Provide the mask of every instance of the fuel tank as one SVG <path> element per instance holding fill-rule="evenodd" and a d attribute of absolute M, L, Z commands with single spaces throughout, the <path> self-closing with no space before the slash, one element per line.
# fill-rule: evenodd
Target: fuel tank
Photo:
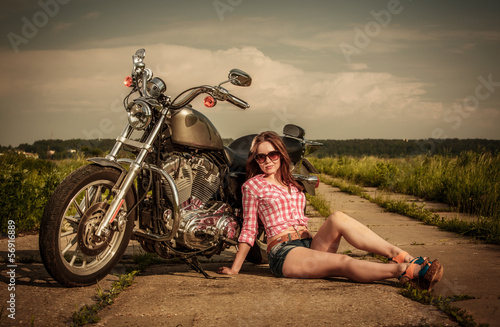
<path fill-rule="evenodd" d="M 190 107 L 186 107 L 173 113 L 170 119 L 171 125 L 172 139 L 173 143 L 201 149 L 219 150 L 223 149 L 223 141 L 219 133 L 207 117 L 200 112 Z"/>

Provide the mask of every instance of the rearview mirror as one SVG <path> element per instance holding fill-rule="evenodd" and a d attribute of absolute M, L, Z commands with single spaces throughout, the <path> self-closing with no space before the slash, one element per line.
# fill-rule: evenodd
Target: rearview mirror
<path fill-rule="evenodd" d="M 233 85 L 247 87 L 251 85 L 252 81 L 252 79 L 249 74 L 239 69 L 233 69 L 228 73 L 228 78 Z"/>
<path fill-rule="evenodd" d="M 142 60 L 145 58 L 145 49 L 138 49 L 134 55 L 134 57 L 135 57 Z"/>

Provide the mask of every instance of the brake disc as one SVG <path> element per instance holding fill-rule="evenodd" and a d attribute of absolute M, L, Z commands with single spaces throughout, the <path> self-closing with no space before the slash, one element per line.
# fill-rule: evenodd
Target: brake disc
<path fill-rule="evenodd" d="M 109 204 L 105 202 L 101 202 L 93 205 L 86 211 L 81 219 L 78 227 L 77 240 L 80 251 L 85 255 L 90 256 L 96 256 L 105 250 L 109 244 L 114 234 L 114 230 L 108 230 L 105 236 L 101 237 L 96 236 L 95 233 L 100 223 L 104 217 L 109 207 Z"/>

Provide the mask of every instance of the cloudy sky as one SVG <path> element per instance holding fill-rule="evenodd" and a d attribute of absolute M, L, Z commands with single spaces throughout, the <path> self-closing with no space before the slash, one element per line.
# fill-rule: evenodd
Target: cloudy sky
<path fill-rule="evenodd" d="M 0 27 L 3 35 L 0 45 L 0 145 L 16 145 L 41 139 L 114 138 L 121 131 L 126 120 L 121 102 L 127 91 L 121 81 L 131 70 L 131 57 L 137 48 L 146 48 L 146 65 L 167 82 L 169 95 L 174 96 L 186 88 L 203 84 L 216 84 L 225 79 L 229 70 L 236 67 L 251 73 L 254 82 L 250 88 L 228 87 L 233 94 L 248 101 L 252 107 L 244 111 L 223 102 L 210 109 L 204 107 L 200 98 L 193 105 L 210 118 L 223 137 L 235 137 L 264 130 L 280 131 L 286 123 L 298 124 L 306 129 L 306 136 L 311 139 L 385 138 L 389 139 L 466 138 L 500 139 L 500 19 L 500 1 L 359 0 L 355 1 L 312 0 L 308 1 L 254 0 L 131 1 L 125 0 L 17 0 L 9 2 L 0 14 Z"/>

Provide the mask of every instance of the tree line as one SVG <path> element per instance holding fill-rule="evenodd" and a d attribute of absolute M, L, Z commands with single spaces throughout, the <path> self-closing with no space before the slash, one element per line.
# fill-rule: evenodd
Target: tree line
<path fill-rule="evenodd" d="M 414 140 L 364 139 L 352 139 L 350 140 L 314 140 L 323 144 L 313 155 L 319 158 L 334 156 L 378 156 L 394 158 L 425 154 L 430 155 L 446 155 L 455 156 L 465 151 L 470 151 L 495 154 L 500 153 L 500 140 L 474 139 L 436 139 Z M 17 148 L 7 147 L 0 147 L 1 153 L 10 150 L 16 150 L 36 154 L 42 159 L 61 159 L 73 157 L 77 155 L 92 156 L 102 156 L 112 149 L 116 139 L 102 139 L 96 140 L 76 139 L 64 140 L 57 139 L 53 140 L 39 140 L 31 144 L 20 144 Z M 233 139 L 224 139 L 224 145 L 228 145 Z"/>
<path fill-rule="evenodd" d="M 436 139 L 414 140 L 363 139 L 353 139 L 351 140 L 315 140 L 324 144 L 312 155 L 320 158 L 334 156 L 352 156 L 356 157 L 367 156 L 378 156 L 392 158 L 420 155 L 433 155 L 456 156 L 463 152 L 468 151 L 496 154 L 500 153 L 500 140 L 474 139 Z"/>
<path fill-rule="evenodd" d="M 115 142 L 115 139 L 93 139 L 95 140 L 77 139 L 64 140 L 58 139 L 53 139 L 47 140 L 40 140 L 36 141 L 32 144 L 25 143 L 21 144 L 15 149 L 4 147 L 1 148 L 2 152 L 9 150 L 16 150 L 28 153 L 37 154 L 40 159 L 52 159 L 56 160 L 75 157 L 80 154 L 87 156 L 102 156 L 112 148 Z"/>

